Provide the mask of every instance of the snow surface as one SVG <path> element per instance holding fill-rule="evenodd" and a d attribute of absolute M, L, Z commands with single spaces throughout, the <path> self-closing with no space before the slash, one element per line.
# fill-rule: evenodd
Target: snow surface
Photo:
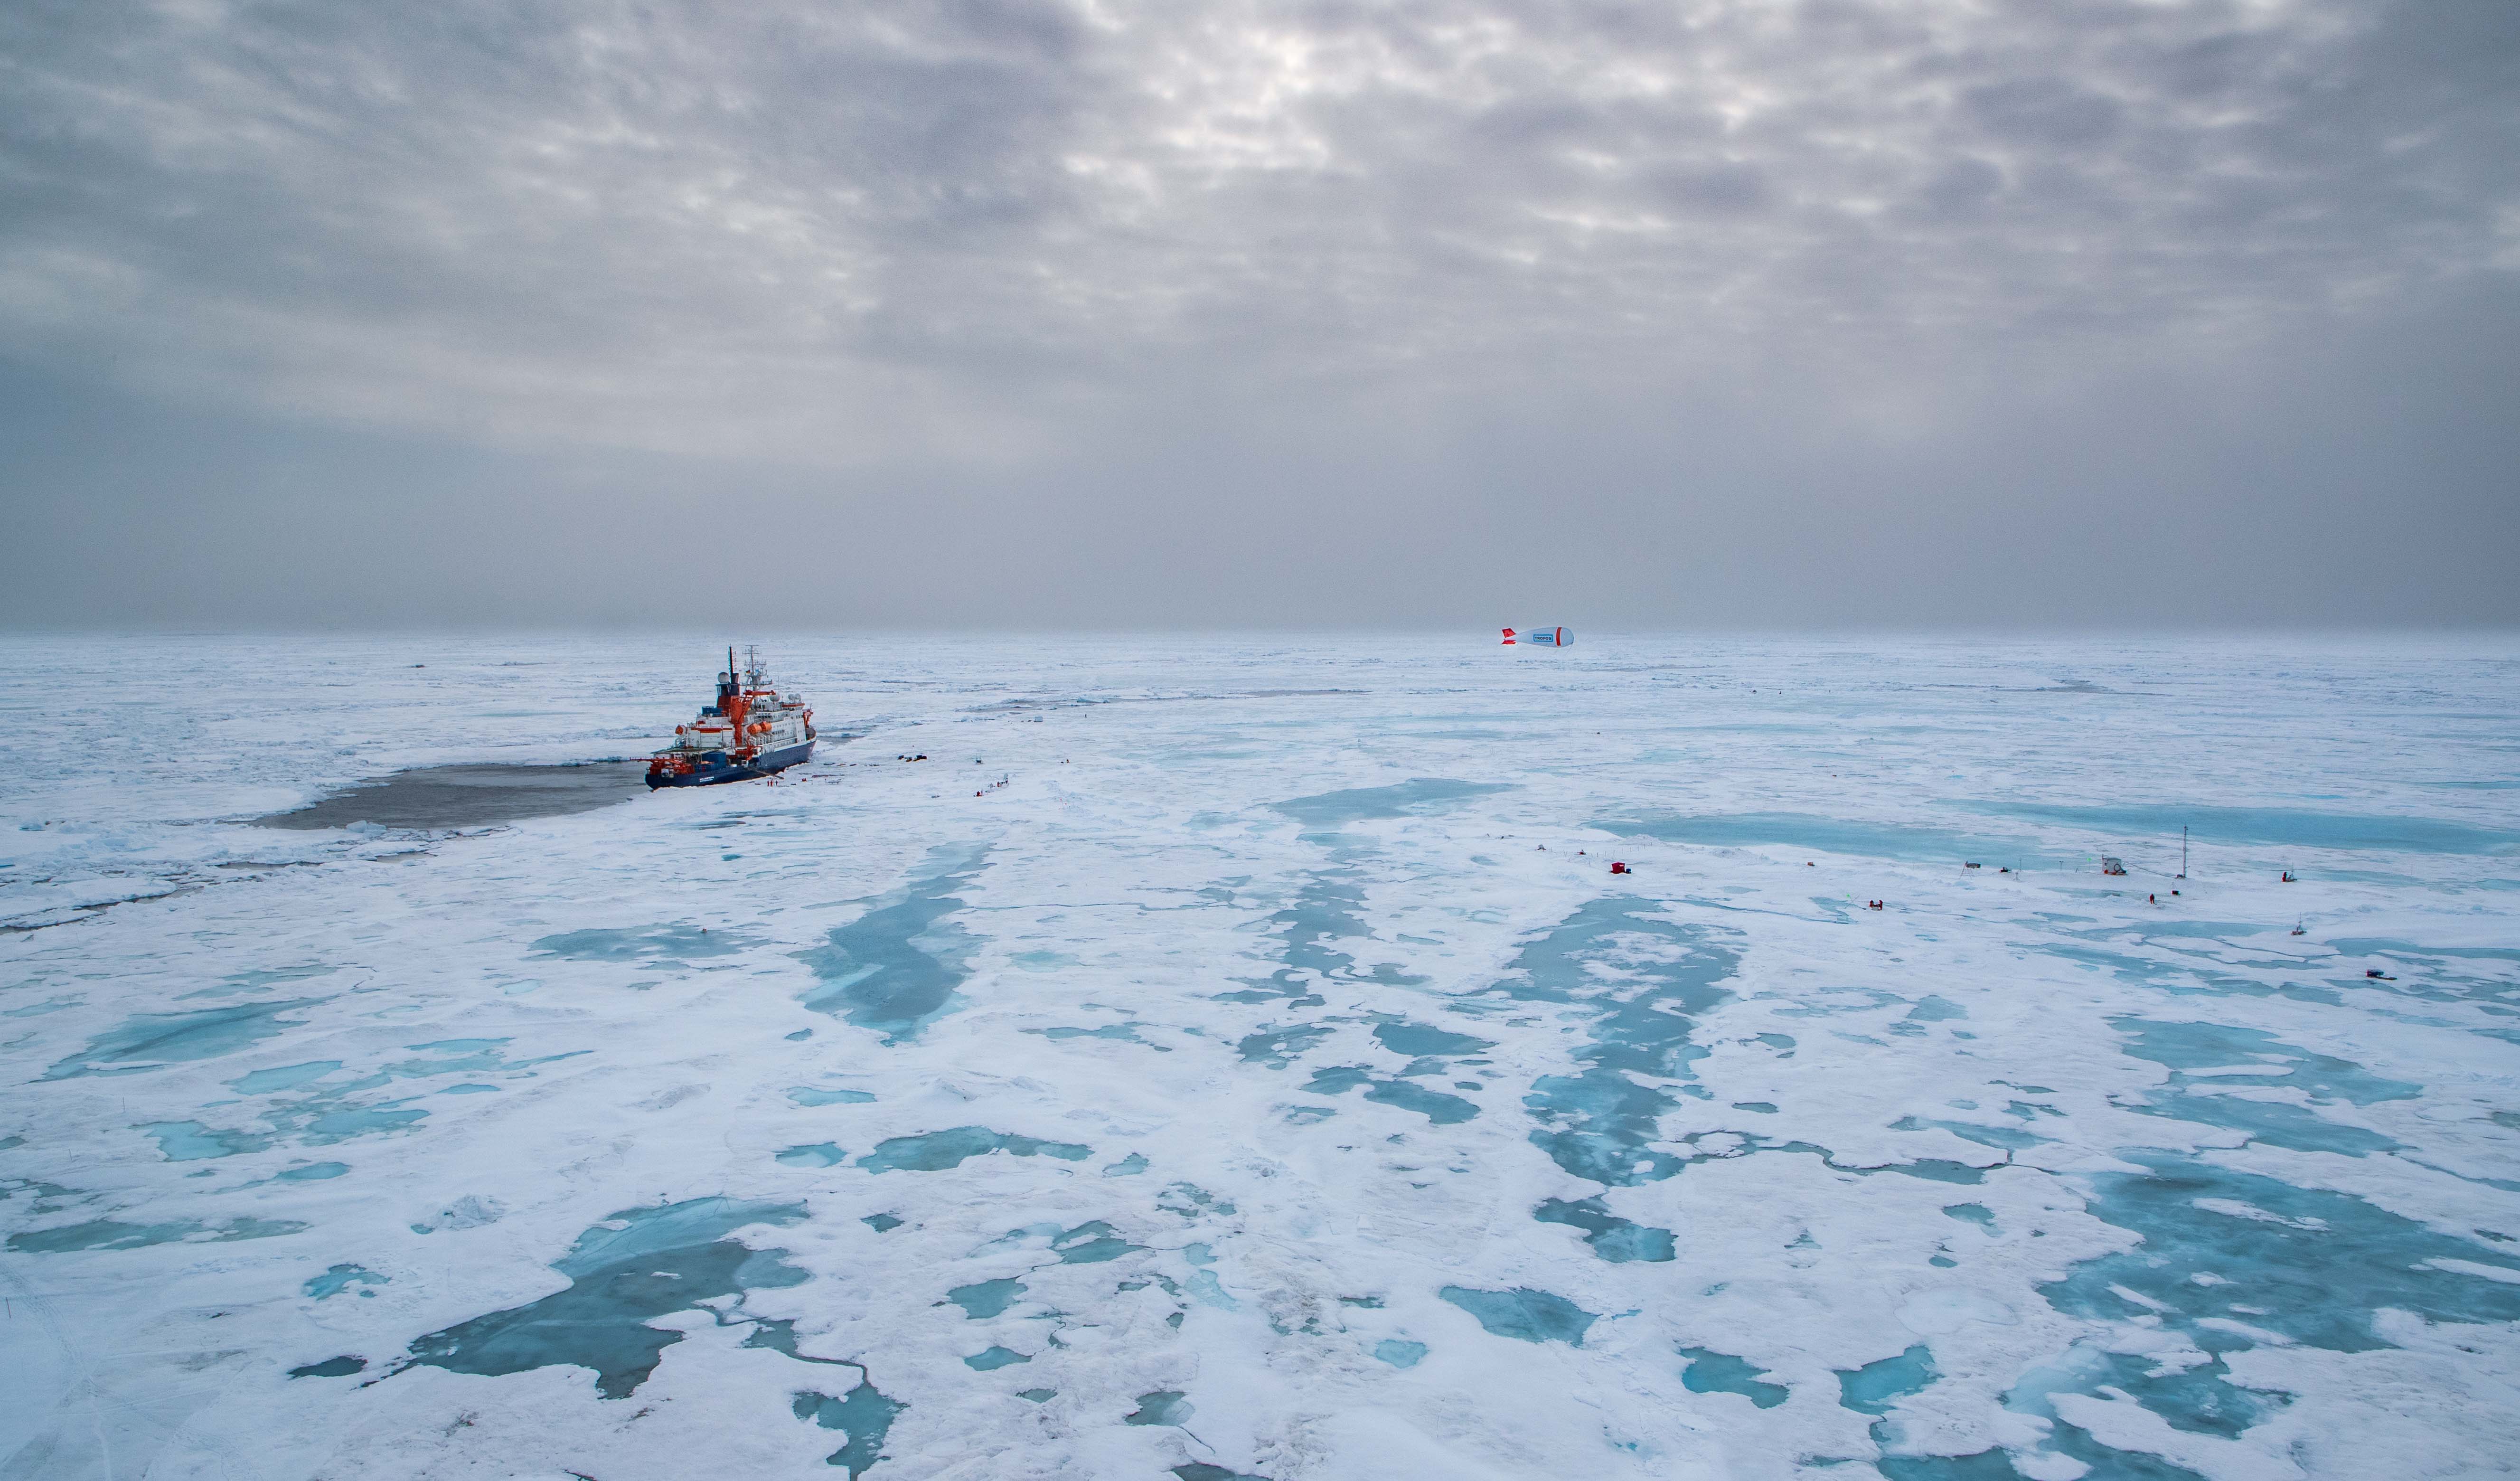
<path fill-rule="evenodd" d="M 788 641 L 769 645 L 776 674 L 815 701 L 827 745 L 778 784 L 627 794 L 617 807 L 453 834 L 269 830 L 246 821 L 407 766 L 638 755 L 705 691 L 717 640 L 7 640 L 0 691 L 18 745 L 0 799 L 0 1476 L 13 1477 L 2290 1477 L 2498 1474 L 2520 1447 L 2520 669 L 2508 643 L 1717 641 L 1587 638 L 1562 653 L 1446 639 Z"/>

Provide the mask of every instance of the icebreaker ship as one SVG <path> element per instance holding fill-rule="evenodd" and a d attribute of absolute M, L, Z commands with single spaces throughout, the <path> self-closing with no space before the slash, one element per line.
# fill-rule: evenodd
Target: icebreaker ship
<path fill-rule="evenodd" d="M 812 711 L 795 694 L 781 695 L 770 682 L 755 650 L 747 649 L 745 666 L 738 671 L 730 646 L 727 669 L 719 674 L 715 702 L 701 709 L 691 725 L 677 726 L 675 742 L 652 755 L 647 774 L 649 787 L 702 785 L 767 776 L 809 759 L 817 734 L 812 723 Z"/>

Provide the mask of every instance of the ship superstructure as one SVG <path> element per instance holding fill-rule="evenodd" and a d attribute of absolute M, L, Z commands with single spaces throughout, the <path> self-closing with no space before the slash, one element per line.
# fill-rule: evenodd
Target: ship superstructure
<path fill-rule="evenodd" d="M 756 650 L 747 648 L 744 665 L 739 670 L 730 646 L 727 669 L 718 675 L 715 702 L 701 709 L 692 723 L 676 727 L 675 742 L 652 755 L 646 777 L 650 787 L 701 785 L 766 776 L 809 759 L 817 736 L 811 710 L 797 695 L 781 695 L 770 682 Z"/>

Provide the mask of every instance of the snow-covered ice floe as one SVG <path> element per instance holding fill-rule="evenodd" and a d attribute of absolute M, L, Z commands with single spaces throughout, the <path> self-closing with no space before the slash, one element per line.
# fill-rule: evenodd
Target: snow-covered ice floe
<path fill-rule="evenodd" d="M 1616 640 L 1545 656 L 1460 640 L 778 643 L 781 670 L 824 701 L 832 746 L 776 784 L 623 795 L 597 810 L 432 831 L 255 826 L 362 782 L 458 760 L 543 764 L 643 754 L 690 678 L 660 640 L 10 640 L 0 674 L 9 705 L 97 740 L 20 753 L 0 793 L 0 1477 L 2410 1477 L 2489 1474 L 2520 1453 L 2520 672 L 2509 646 Z"/>

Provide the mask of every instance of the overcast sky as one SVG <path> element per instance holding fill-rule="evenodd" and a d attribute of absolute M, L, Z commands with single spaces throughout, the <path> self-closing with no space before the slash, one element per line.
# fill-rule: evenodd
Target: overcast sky
<path fill-rule="evenodd" d="M 1316 625 L 2520 625 L 2520 5 L 2512 0 L 1730 0 L 1331 3 L 643 3 L 11 0 L 0 27 L 0 622 L 205 626 L 651 622 L 707 627 Z"/>

